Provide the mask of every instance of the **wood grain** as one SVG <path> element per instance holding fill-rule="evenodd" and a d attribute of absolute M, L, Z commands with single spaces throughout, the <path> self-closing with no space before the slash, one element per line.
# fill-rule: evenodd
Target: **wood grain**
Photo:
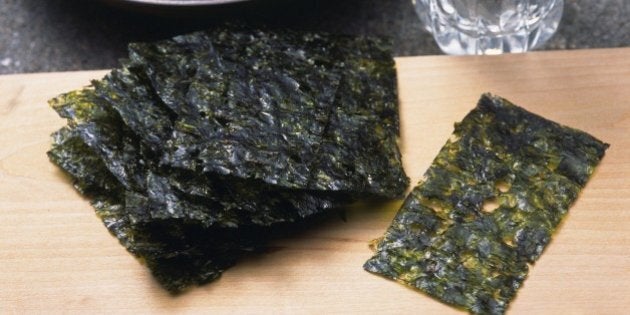
<path fill-rule="evenodd" d="M 371 255 L 367 242 L 383 234 L 400 203 L 395 202 L 384 207 L 361 207 L 348 211 L 346 222 L 332 219 L 293 238 L 276 241 L 269 252 L 245 259 L 216 282 L 193 290 L 176 298 L 169 296 L 153 281 L 148 272 L 111 237 L 94 214 L 87 201 L 76 193 L 65 176 L 47 160 L 45 153 L 50 144 L 49 134 L 65 123 L 46 105 L 46 100 L 62 92 L 78 88 L 103 75 L 103 71 L 0 76 L 0 313 L 86 313 L 209 313 L 382 313 L 463 314 L 420 293 L 363 271 L 361 265 Z M 417 181 L 452 131 L 453 125 L 472 109 L 481 93 L 490 92 L 503 96 L 543 116 L 590 133 L 612 145 L 602 163 L 543 256 L 531 270 L 530 275 L 510 309 L 511 314 L 626 314 L 630 305 L 630 49 L 610 49 L 535 53 L 486 57 L 413 57 L 397 59 L 402 122 L 402 144 L 406 169 L 413 182 Z"/>

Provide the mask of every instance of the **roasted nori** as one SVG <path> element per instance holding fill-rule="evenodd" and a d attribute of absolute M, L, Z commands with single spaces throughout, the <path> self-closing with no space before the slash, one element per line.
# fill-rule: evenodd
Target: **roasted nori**
<path fill-rule="evenodd" d="M 145 147 L 121 121 L 120 117 L 108 105 L 107 101 L 95 98 L 94 90 L 86 89 L 66 94 L 52 100 L 51 105 L 72 123 L 79 137 L 101 157 L 110 171 L 126 189 L 145 196 L 143 200 L 148 211 L 126 211 L 134 216 L 134 222 L 149 221 L 153 219 L 182 218 L 194 219 L 207 226 L 215 224 L 233 227 L 243 224 L 269 225 L 280 222 L 291 222 L 336 206 L 347 201 L 351 197 L 341 193 L 327 193 L 298 189 L 289 189 L 267 185 L 254 179 L 248 181 L 230 176 L 201 174 L 155 164 L 156 154 Z M 90 117 L 83 113 L 96 113 Z"/>
<path fill-rule="evenodd" d="M 97 214 L 125 247 L 147 265 L 158 281 L 169 291 L 178 292 L 190 285 L 212 281 L 245 252 L 263 248 L 270 234 L 361 198 L 392 198 L 401 196 L 408 184 L 397 147 L 398 125 L 395 70 L 388 43 L 382 39 L 307 33 L 251 30 L 240 27 L 227 27 L 189 34 L 153 43 L 130 43 L 128 59 L 101 80 L 95 80 L 90 87 L 60 95 L 49 102 L 69 124 L 54 134 L 49 157 L 72 177 L 76 188 L 91 199 Z"/>
<path fill-rule="evenodd" d="M 461 307 L 474 314 L 503 314 L 528 274 L 528 264 L 533 264 L 550 241 L 553 233 L 602 158 L 608 145 L 581 131 L 565 127 L 524 110 L 499 97 L 487 94 L 482 96 L 477 106 L 455 128 L 453 136 L 443 147 L 421 181 L 407 198 L 382 240 L 378 243 L 375 255 L 364 264 L 365 269 L 416 288 L 446 303 Z M 495 210 L 488 206 L 492 202 L 499 204 Z"/>

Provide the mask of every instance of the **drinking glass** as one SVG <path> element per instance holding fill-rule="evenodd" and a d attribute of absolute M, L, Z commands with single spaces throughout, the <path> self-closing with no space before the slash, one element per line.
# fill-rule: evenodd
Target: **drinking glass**
<path fill-rule="evenodd" d="M 562 16 L 564 1 L 560 0 L 412 0 L 425 29 L 433 34 L 434 38 L 441 50 L 448 54 L 458 55 L 469 54 L 492 54 L 526 52 L 543 44 L 555 33 Z"/>

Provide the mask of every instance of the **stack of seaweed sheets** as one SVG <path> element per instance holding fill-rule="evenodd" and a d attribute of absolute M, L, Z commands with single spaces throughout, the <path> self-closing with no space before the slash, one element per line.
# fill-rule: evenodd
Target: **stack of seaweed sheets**
<path fill-rule="evenodd" d="M 184 35 L 153 43 L 137 43 L 129 45 L 129 58 L 102 79 L 83 89 L 60 95 L 49 103 L 69 124 L 53 134 L 53 145 L 48 157 L 72 177 L 76 188 L 90 198 L 98 216 L 126 249 L 145 263 L 159 282 L 171 292 L 178 292 L 191 285 L 206 283 L 216 278 L 245 252 L 263 247 L 271 230 L 300 222 L 359 198 L 396 198 L 402 196 L 408 184 L 397 143 L 399 128 L 395 70 L 388 43 L 380 39 L 307 33 L 267 31 L 228 27 Z"/>

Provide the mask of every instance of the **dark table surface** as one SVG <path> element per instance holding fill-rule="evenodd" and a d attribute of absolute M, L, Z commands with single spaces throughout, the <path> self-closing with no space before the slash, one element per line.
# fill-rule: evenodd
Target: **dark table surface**
<path fill-rule="evenodd" d="M 138 7 L 131 9 L 109 5 L 97 0 L 0 0 L 0 74 L 31 72 L 102 69 L 116 66 L 118 59 L 126 56 L 126 44 L 132 41 L 144 41 L 158 39 L 185 32 L 205 28 L 228 21 L 257 25 L 312 30 L 320 30 L 337 33 L 386 35 L 393 38 L 396 56 L 442 54 L 428 33 L 422 31 L 411 0 L 261 0 L 189 10 L 144 8 Z M 564 15 L 558 33 L 541 49 L 571 49 L 630 46 L 630 0 L 565 0 Z"/>

